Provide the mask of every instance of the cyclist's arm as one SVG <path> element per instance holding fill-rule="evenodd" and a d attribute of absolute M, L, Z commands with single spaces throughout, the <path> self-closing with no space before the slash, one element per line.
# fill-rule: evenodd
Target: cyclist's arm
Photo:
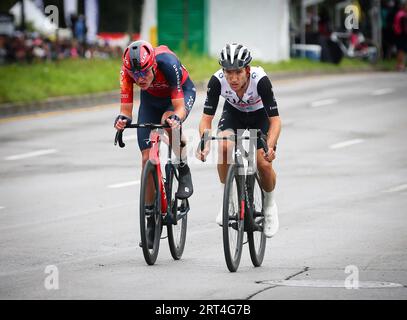
<path fill-rule="evenodd" d="M 199 125 L 199 134 L 201 138 L 205 131 L 211 131 L 212 125 L 212 123 L 214 116 L 203 114 Z"/>
<path fill-rule="evenodd" d="M 201 137 L 206 130 L 211 130 L 212 126 L 212 122 L 215 115 L 216 111 L 219 101 L 219 97 L 221 93 L 221 84 L 218 78 L 214 76 L 212 76 L 208 84 L 207 92 L 207 96 L 204 104 L 204 108 L 203 112 L 199 126 L 199 133 Z"/>
<path fill-rule="evenodd" d="M 267 142 L 268 148 L 272 150 L 277 144 L 278 139 L 281 131 L 281 120 L 279 116 L 274 116 L 276 117 L 270 117 L 269 120 L 270 125 L 269 128 L 267 138 Z"/>
<path fill-rule="evenodd" d="M 183 72 L 184 72 L 180 62 L 177 57 L 172 54 L 166 53 L 161 54 L 158 62 L 158 66 L 161 71 L 164 75 L 171 89 L 170 98 L 171 98 L 171 102 L 174 108 L 174 112 L 183 122 L 187 115 L 185 107 L 184 94 L 182 87 Z"/>
<path fill-rule="evenodd" d="M 184 98 L 179 98 L 181 99 L 171 99 L 171 102 L 174 108 L 174 112 L 181 120 L 181 121 L 185 120 L 186 116 L 187 116 L 185 108 L 185 103 Z"/>
<path fill-rule="evenodd" d="M 124 115 L 130 118 L 132 118 L 133 105 L 133 84 L 134 82 L 126 72 L 122 69 L 120 73 L 121 74 L 120 79 L 121 97 L 121 101 L 120 114 Z"/>
<path fill-rule="evenodd" d="M 259 81 L 257 89 L 262 101 L 265 110 L 268 117 L 270 126 L 269 127 L 268 134 L 267 143 L 270 149 L 272 149 L 276 146 L 281 130 L 281 120 L 279 114 L 276 100 L 272 89 L 272 85 L 268 77 L 266 76 Z"/>

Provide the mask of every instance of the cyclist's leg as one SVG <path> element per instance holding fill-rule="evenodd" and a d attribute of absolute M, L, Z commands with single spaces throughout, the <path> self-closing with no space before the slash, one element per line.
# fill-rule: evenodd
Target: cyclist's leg
<path fill-rule="evenodd" d="M 257 153 L 256 155 L 257 167 L 260 179 L 260 185 L 264 192 L 264 213 L 265 217 L 264 230 L 265 237 L 273 237 L 277 232 L 279 227 L 278 210 L 275 201 L 274 191 L 276 183 L 276 174 L 272 166 L 272 163 L 267 161 L 263 156 L 264 152 L 259 141 L 257 141 Z M 267 116 L 265 116 L 264 110 L 259 110 L 252 113 L 250 117 L 250 129 L 260 129 L 266 136 L 269 128 L 269 120 Z"/>
<path fill-rule="evenodd" d="M 182 135 L 180 138 L 179 135 L 173 135 L 172 130 L 167 129 L 168 136 L 172 144 L 174 154 L 176 155 L 178 162 L 182 163 L 187 161 L 187 154 L 186 145 L 187 143 L 185 135 Z M 191 111 L 195 101 L 196 95 L 196 90 L 194 85 L 192 81 L 188 78 L 182 86 L 184 94 L 184 108 L 186 116 L 183 122 L 185 122 L 189 115 Z M 161 120 L 163 123 L 170 115 L 174 114 L 174 109 L 171 105 L 164 113 Z M 184 145 L 180 148 L 180 140 L 181 138 Z"/>
<path fill-rule="evenodd" d="M 160 123 L 162 111 L 157 108 L 153 107 L 153 102 L 148 94 L 141 93 L 141 101 L 138 114 L 138 123 Z M 150 156 L 150 152 L 151 144 L 149 140 L 151 130 L 144 128 L 137 128 L 137 136 L 139 148 L 142 154 L 142 167 L 141 174 L 143 171 L 144 167 Z M 146 196 L 148 200 L 148 203 L 153 202 L 154 197 L 153 190 L 152 180 L 151 178 L 147 186 Z"/>
<path fill-rule="evenodd" d="M 222 115 L 220 120 L 218 124 L 218 137 L 226 137 L 231 135 L 236 134 L 238 129 L 245 128 L 241 121 L 241 112 L 235 109 L 226 101 L 224 106 Z M 232 157 L 234 146 L 234 142 L 230 140 L 219 140 L 218 155 L 218 162 L 217 166 L 218 174 L 220 181 L 224 186 L 226 179 L 229 166 L 233 161 L 233 157 Z"/>
<path fill-rule="evenodd" d="M 137 123 L 160 123 L 162 112 L 157 106 L 157 101 L 148 94 L 142 91 L 140 99 L 140 104 Z M 142 165 L 141 176 L 145 166 L 150 157 L 151 144 L 149 140 L 151 131 L 150 129 L 142 128 L 138 128 L 137 131 L 138 144 L 142 155 Z M 152 176 L 149 176 L 145 193 L 146 214 L 148 212 L 153 213 L 155 190 Z M 154 233 L 155 223 L 153 217 L 147 219 L 147 242 L 148 248 L 153 249 Z"/>
<path fill-rule="evenodd" d="M 271 192 L 274 190 L 276 183 L 276 174 L 273 168 L 271 163 L 266 160 L 263 155 L 264 151 L 261 146 L 260 139 L 258 139 L 257 142 L 256 163 L 260 179 L 260 184 L 265 192 Z M 248 129 L 260 129 L 263 134 L 267 135 L 269 128 L 269 120 L 265 113 L 263 109 L 253 112 L 251 112 L 248 118 Z"/>
<path fill-rule="evenodd" d="M 179 176 L 179 180 L 178 189 L 176 193 L 176 197 L 183 199 L 189 198 L 193 193 L 193 188 L 191 172 L 187 163 L 187 156 L 186 141 L 185 136 L 181 137 L 180 138 L 179 131 L 167 130 L 169 138 L 172 144 L 173 150 L 177 158 Z M 184 101 L 184 110 L 186 115 L 184 121 L 186 120 L 194 104 L 196 95 L 196 91 L 192 81 L 188 78 L 183 85 Z M 172 108 L 164 113 L 162 117 L 162 122 L 172 114 L 174 109 Z M 183 146 L 181 146 L 180 141 L 182 138 Z"/>
<path fill-rule="evenodd" d="M 230 164 L 233 163 L 233 152 L 235 143 L 231 140 L 218 140 L 218 158 L 217 169 L 220 182 L 220 187 L 219 191 L 222 195 L 224 193 L 225 185 Z M 218 124 L 218 129 L 217 136 L 222 137 L 227 137 L 236 133 L 237 134 L 238 129 L 244 127 L 240 120 L 240 112 L 236 110 L 226 101 L 223 108 L 223 112 L 220 120 Z M 221 205 L 218 211 L 216 218 L 216 223 L 220 226 L 222 226 L 223 220 L 223 205 Z"/>

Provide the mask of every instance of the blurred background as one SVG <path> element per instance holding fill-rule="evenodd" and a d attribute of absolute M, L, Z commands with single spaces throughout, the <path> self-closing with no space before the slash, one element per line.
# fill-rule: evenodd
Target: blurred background
<path fill-rule="evenodd" d="M 119 3 L 105 0 L 27 0 L 23 1 L 3 0 L 0 4 L 0 103 L 43 100 L 50 97 L 91 93 L 118 89 L 118 74 L 121 52 L 130 42 L 141 38 L 150 41 L 153 45 L 166 44 L 178 54 L 196 82 L 205 81 L 218 67 L 215 57 L 226 42 L 242 42 L 251 49 L 254 57 L 269 72 L 281 72 L 319 70 L 324 71 L 374 68 L 382 70 L 393 70 L 396 66 L 397 51 L 393 26 L 395 17 L 403 1 L 375 0 L 344 1 L 334 0 L 260 0 L 253 2 L 238 0 L 217 1 L 213 0 L 126 0 Z M 30 78 L 20 76 L 20 70 L 25 73 L 30 72 Z M 346 28 L 346 21 L 352 24 Z"/>

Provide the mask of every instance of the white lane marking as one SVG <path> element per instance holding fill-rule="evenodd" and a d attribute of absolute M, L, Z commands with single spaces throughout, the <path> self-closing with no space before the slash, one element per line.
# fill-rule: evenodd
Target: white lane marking
<path fill-rule="evenodd" d="M 387 193 L 398 192 L 402 191 L 407 190 L 407 184 L 403 184 L 398 186 L 397 186 L 384 191 L 383 192 Z"/>
<path fill-rule="evenodd" d="M 323 100 L 315 101 L 311 102 L 311 107 L 319 107 L 326 106 L 334 104 L 338 102 L 338 99 L 327 99 Z"/>
<path fill-rule="evenodd" d="M 9 156 L 3 159 L 8 161 L 17 160 L 34 157 L 51 154 L 58 152 L 58 150 L 54 149 L 46 149 L 44 150 L 40 150 L 22 154 L 17 155 Z"/>
<path fill-rule="evenodd" d="M 139 184 L 140 182 L 138 179 L 137 181 L 133 181 L 120 183 L 107 186 L 109 188 L 120 188 L 124 187 L 133 186 Z"/>
<path fill-rule="evenodd" d="M 391 88 L 383 88 L 385 89 L 380 89 L 372 92 L 372 94 L 373 96 L 377 96 L 389 94 L 394 92 L 395 90 Z"/>
<path fill-rule="evenodd" d="M 365 141 L 362 139 L 352 139 L 354 140 L 350 140 L 334 144 L 329 147 L 331 149 L 338 149 L 346 147 L 357 144 L 362 143 Z"/>

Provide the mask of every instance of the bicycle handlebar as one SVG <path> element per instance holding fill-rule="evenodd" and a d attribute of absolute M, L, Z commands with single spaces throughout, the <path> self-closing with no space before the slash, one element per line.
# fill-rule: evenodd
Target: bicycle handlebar
<path fill-rule="evenodd" d="M 142 123 L 140 124 L 131 124 L 126 126 L 125 129 L 128 128 L 142 128 L 153 129 L 170 128 L 169 124 L 162 124 L 146 123 Z M 121 149 L 125 147 L 125 143 L 123 141 L 123 131 L 125 130 L 117 130 L 115 137 L 114 144 L 115 145 L 117 145 L 118 142 Z M 185 145 L 181 145 L 182 147 Z"/>
<path fill-rule="evenodd" d="M 232 140 L 230 141 L 245 140 L 256 139 L 260 138 L 260 142 L 261 146 L 267 155 L 268 151 L 269 153 L 269 148 L 266 141 L 267 137 L 261 130 L 257 130 L 257 137 L 253 138 L 254 137 L 239 137 L 235 134 L 225 137 L 209 136 L 209 132 L 204 132 L 204 133 L 201 138 L 200 145 L 200 149 L 202 153 L 204 149 L 206 142 L 210 140 Z M 274 146 L 273 150 L 275 151 L 276 150 L 276 146 Z M 205 162 L 205 160 L 202 161 Z"/>

